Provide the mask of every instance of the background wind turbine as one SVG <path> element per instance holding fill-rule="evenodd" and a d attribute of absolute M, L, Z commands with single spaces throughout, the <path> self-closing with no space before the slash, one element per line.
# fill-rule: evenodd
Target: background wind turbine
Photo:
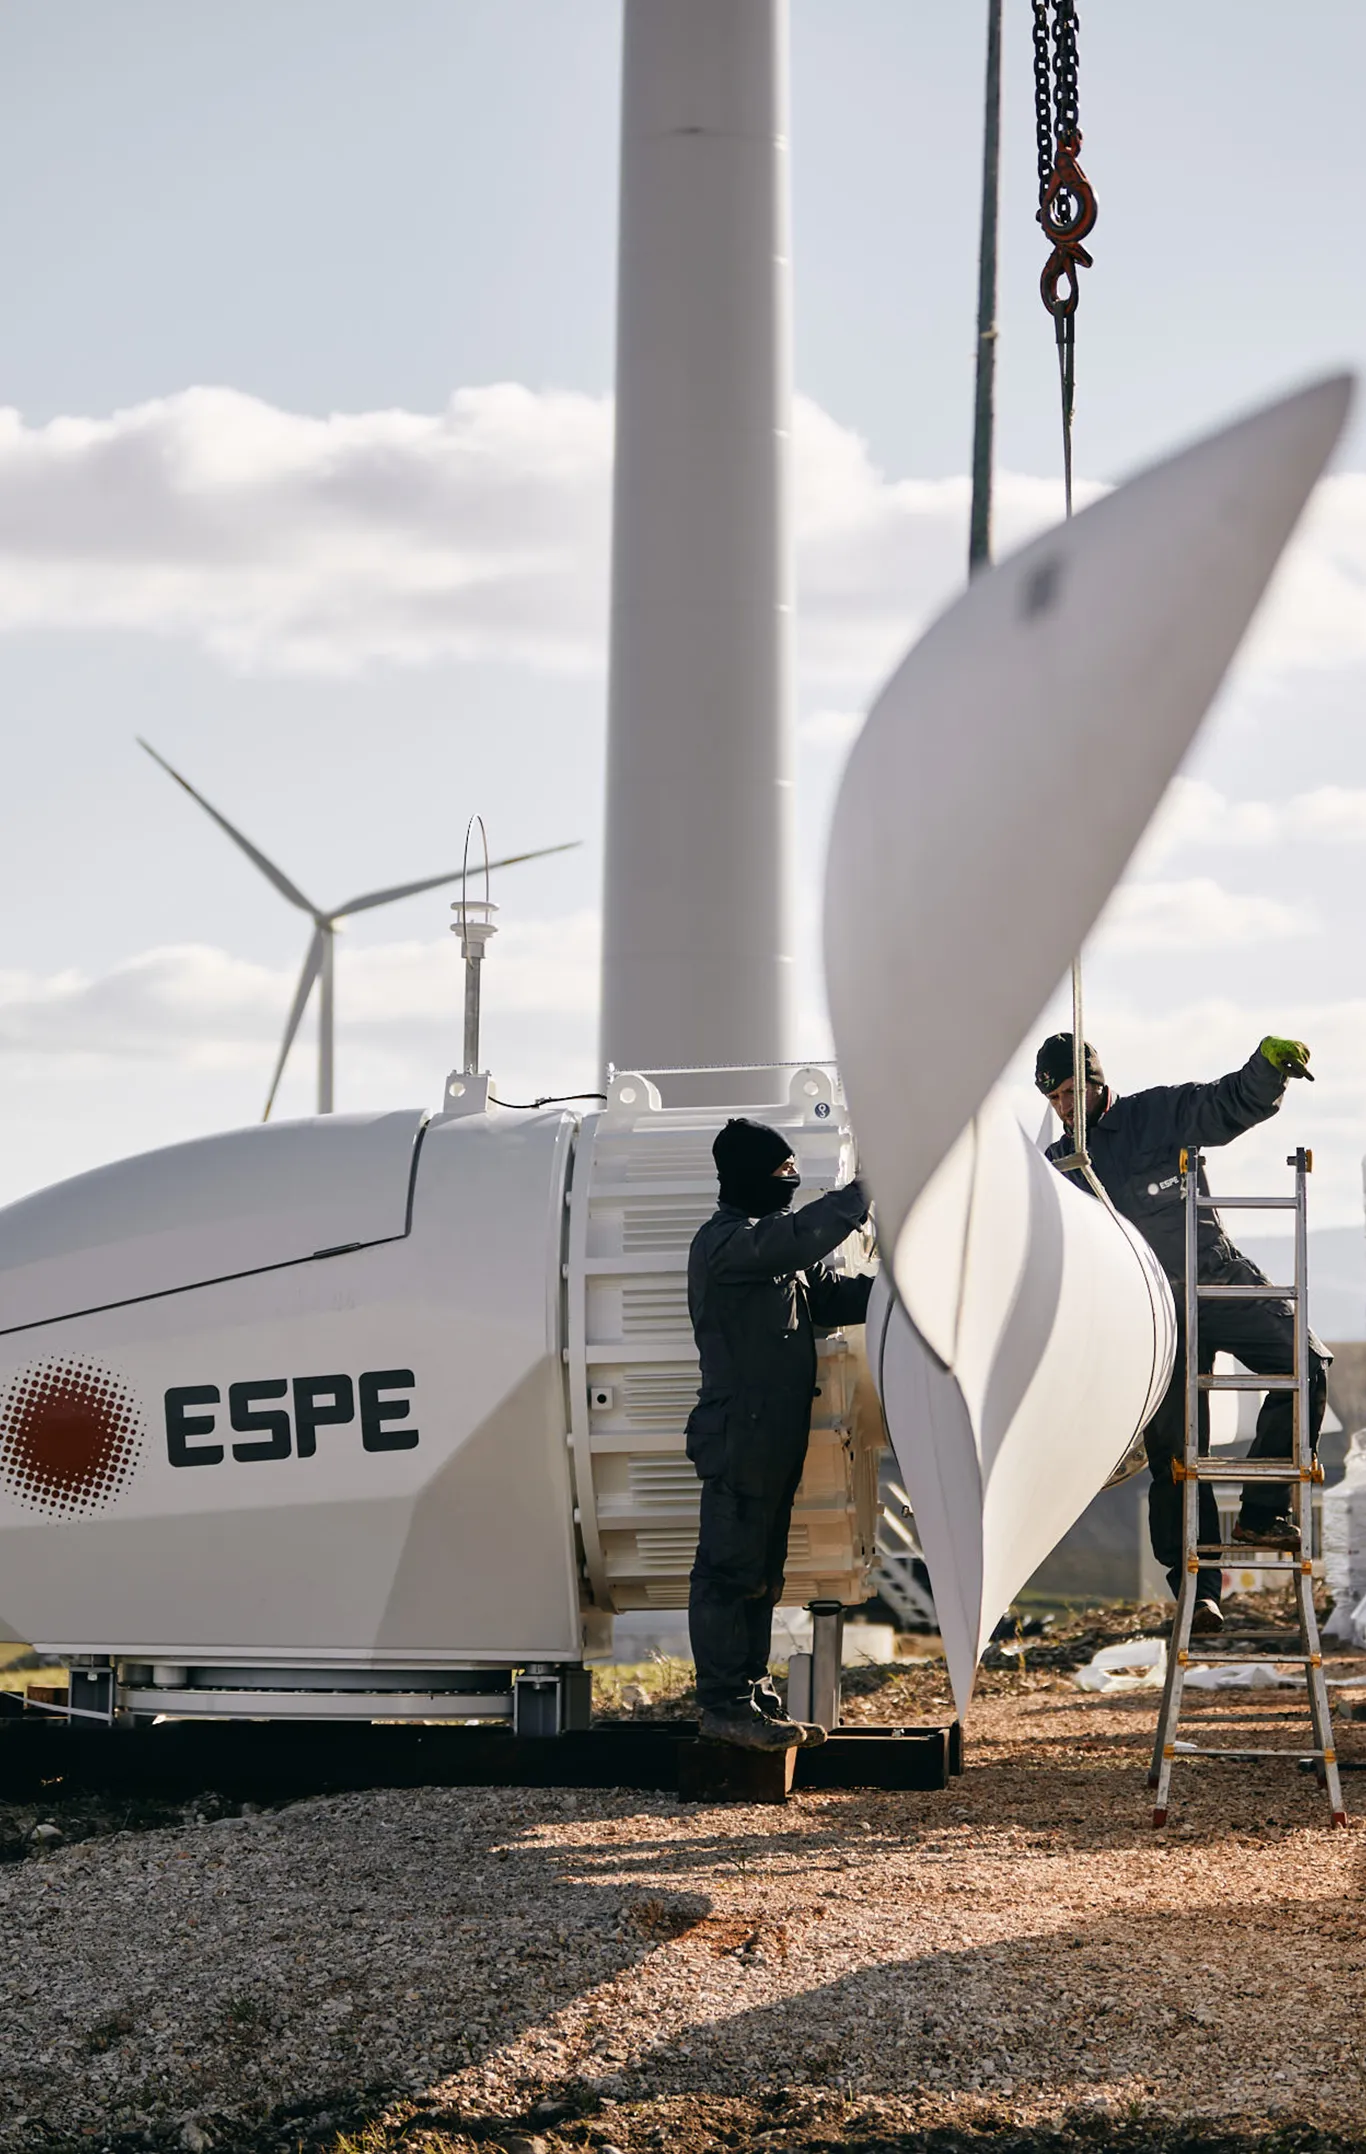
<path fill-rule="evenodd" d="M 311 917 L 313 927 L 261 1119 L 268 1121 L 285 1065 L 316 981 L 321 983 L 318 1040 L 317 1112 L 327 1115 L 333 1111 L 334 1075 L 334 958 L 336 923 L 350 916 L 465 879 L 465 868 L 366 893 L 326 912 L 312 903 L 295 884 L 148 743 L 139 736 L 138 743 L 253 862 L 285 899 Z M 567 842 L 488 862 L 490 871 L 576 848 L 580 841 Z M 477 872 L 484 873 L 482 860 Z"/>

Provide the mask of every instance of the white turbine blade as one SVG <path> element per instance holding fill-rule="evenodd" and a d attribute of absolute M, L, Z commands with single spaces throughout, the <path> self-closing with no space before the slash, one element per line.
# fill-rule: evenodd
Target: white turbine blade
<path fill-rule="evenodd" d="M 317 920 L 320 916 L 318 910 L 286 876 L 214 807 L 142 737 L 138 736 L 138 743 L 212 819 L 248 857 L 287 900 Z"/>
<path fill-rule="evenodd" d="M 850 756 L 833 819 L 825 891 L 825 971 L 839 1062 L 879 1210 L 884 1246 L 891 1251 L 913 1202 L 987 1093 L 1098 916 L 1197 730 L 1343 424 L 1352 384 L 1340 376 L 1281 401 L 1153 468 L 974 581 L 903 662 L 877 701 Z"/>
<path fill-rule="evenodd" d="M 370 893 L 348 902 L 331 913 L 329 918 L 336 920 L 462 880 L 467 874 L 471 879 L 484 872 L 482 861 L 479 865 Z M 583 841 L 567 841 L 560 844 L 489 862 L 489 872 L 578 848 Z"/>
<path fill-rule="evenodd" d="M 1138 1231 L 1050 1166 L 997 1093 L 990 1097 L 915 1204 L 898 1239 L 892 1264 L 899 1300 L 884 1273 L 869 1313 L 869 1350 L 931 1581 L 957 1708 L 966 1713 L 978 1658 L 1001 1615 L 1104 1484 L 1150 1416 L 1171 1375 L 1176 1316 L 1166 1277 Z"/>
<path fill-rule="evenodd" d="M 321 970 L 325 930 L 318 926 L 310 940 L 294 997 L 262 1117 L 263 1122 L 269 1119 L 288 1056 L 300 1025 L 313 987 Z"/>
<path fill-rule="evenodd" d="M 1092 926 L 1194 736 L 1346 416 L 1350 385 L 1337 379 L 1282 402 L 1142 476 L 972 584 L 905 661 L 877 702 L 851 757 L 833 819 L 826 889 L 826 974 L 839 1060 L 878 1212 L 888 1298 L 868 1330 L 889 1427 L 928 1564 L 958 1708 L 966 1709 L 981 1647 L 1014 1594 L 1102 1485 L 1150 1414 L 1170 1374 L 1175 1327 L 1170 1289 L 1145 1242 L 1113 1212 L 1053 1172 L 991 1091 L 1001 1069 Z"/>

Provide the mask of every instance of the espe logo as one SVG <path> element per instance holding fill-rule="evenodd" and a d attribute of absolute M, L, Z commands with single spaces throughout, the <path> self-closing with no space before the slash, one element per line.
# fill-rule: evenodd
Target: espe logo
<path fill-rule="evenodd" d="M 316 1455 L 318 1430 L 360 1422 L 362 1449 L 371 1452 L 406 1450 L 418 1445 L 420 1429 L 409 1425 L 416 1379 L 411 1369 L 364 1371 L 355 1382 L 349 1374 L 245 1380 L 228 1385 L 227 1430 L 244 1439 L 227 1445 L 220 1438 L 226 1434 L 217 1411 L 223 1403 L 220 1387 L 210 1384 L 173 1387 L 164 1393 L 167 1457 L 173 1467 L 214 1466 L 223 1462 L 229 1448 L 234 1461 L 256 1463 Z M 288 1406 L 269 1403 L 288 1400 Z"/>

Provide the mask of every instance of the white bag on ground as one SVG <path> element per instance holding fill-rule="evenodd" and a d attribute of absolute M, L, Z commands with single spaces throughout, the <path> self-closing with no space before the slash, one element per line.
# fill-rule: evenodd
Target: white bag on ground
<path fill-rule="evenodd" d="M 1343 1480 L 1325 1492 L 1322 1504 L 1322 1544 L 1325 1582 L 1334 1599 L 1333 1611 L 1324 1625 L 1323 1635 L 1348 1642 L 1363 1643 L 1366 1639 L 1354 1626 L 1366 1597 L 1366 1430 L 1359 1430 L 1350 1438 Z"/>

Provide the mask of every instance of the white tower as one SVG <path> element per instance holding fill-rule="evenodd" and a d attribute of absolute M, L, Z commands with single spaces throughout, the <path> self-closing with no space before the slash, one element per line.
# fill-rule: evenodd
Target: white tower
<path fill-rule="evenodd" d="M 615 472 L 601 1058 L 622 1068 L 774 1062 L 790 1054 L 792 761 L 791 745 L 790 338 L 786 0 L 625 0 Z"/>

